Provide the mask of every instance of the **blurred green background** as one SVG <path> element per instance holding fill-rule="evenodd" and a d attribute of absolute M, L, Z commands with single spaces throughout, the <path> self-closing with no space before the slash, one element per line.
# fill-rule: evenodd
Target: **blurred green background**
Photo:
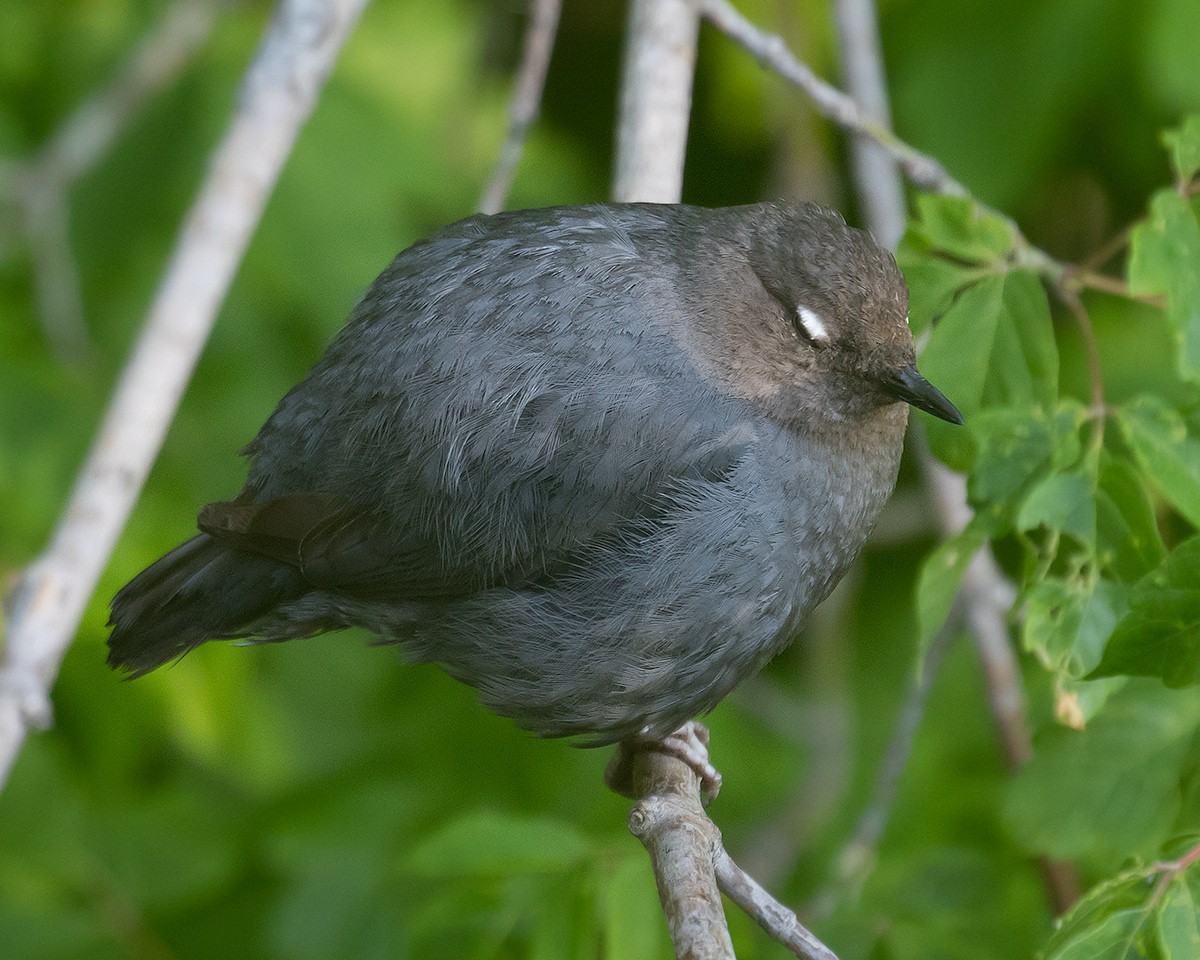
<path fill-rule="evenodd" d="M 601 785 L 606 753 L 533 740 L 476 706 L 472 691 L 350 633 L 249 650 L 216 643 L 136 683 L 123 683 L 103 665 L 107 599 L 139 569 L 190 534 L 199 505 L 233 495 L 244 475 L 236 452 L 320 352 L 360 293 L 399 248 L 473 210 L 503 136 L 509 79 L 519 51 L 524 4 L 513 0 L 377 0 L 366 12 L 283 174 L 142 498 L 110 564 L 54 691 L 56 727 L 30 739 L 0 800 L 0 956 L 7 958 L 645 958 L 670 956 L 645 856 L 623 826 L 629 805 Z M 1152 853 L 1167 823 L 1117 823 L 1107 845 L 1069 839 L 1077 795 L 1011 791 L 969 644 L 956 643 L 942 668 L 873 869 L 841 882 L 837 857 L 865 807 L 913 667 L 912 581 L 934 537 L 910 466 L 895 502 L 839 603 L 763 674 L 712 714 L 716 760 L 727 784 L 712 811 L 734 856 L 804 915 L 843 958 L 1024 958 L 1049 934 L 1051 917 L 1033 853 L 1049 848 L 1076 857 L 1086 883 L 1113 873 L 1130 853 Z M 1200 32 L 1194 0 L 884 0 L 880 20 L 898 130 L 988 201 L 1016 217 L 1032 240 L 1064 260 L 1080 260 L 1143 210 L 1147 195 L 1170 177 L 1157 132 L 1200 106 Z M 44 546 L 165 263 L 270 10 L 261 2 L 224 4 L 216 29 L 178 80 L 153 98 L 70 195 L 70 244 L 80 275 L 88 347 L 69 355 L 54 347 L 34 295 L 34 263 L 18 206 L 7 193 L 0 208 L 0 575 L 17 572 Z M 796 94 L 706 28 L 700 53 L 684 199 L 713 206 L 789 194 L 824 200 L 858 220 L 845 166 L 846 143 Z M 148 0 L 6 0 L 0 21 L 0 177 L 33 157 L 85 97 L 102 87 L 166 8 Z M 543 110 L 509 202 L 512 207 L 593 201 L 607 196 L 624 4 L 567 0 Z M 1152 382 L 1169 349 L 1160 317 L 1100 297 L 1091 304 L 1112 399 Z M 739 8 L 781 34 L 825 76 L 836 76 L 835 46 L 825 0 L 746 0 Z M 1039 743 L 1056 749 L 1048 682 L 1031 666 L 1028 678 Z M 742 916 L 730 915 L 740 957 L 784 956 Z M 1072 329 L 1062 323 L 1063 382 L 1084 398 L 1086 377 Z"/>

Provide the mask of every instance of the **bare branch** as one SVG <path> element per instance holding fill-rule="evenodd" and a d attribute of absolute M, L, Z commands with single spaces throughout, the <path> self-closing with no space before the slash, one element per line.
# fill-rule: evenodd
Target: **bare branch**
<path fill-rule="evenodd" d="M 953 178 L 936 159 L 915 149 L 895 135 L 885 124 L 872 120 L 859 106 L 855 100 L 819 78 L 811 69 L 792 54 L 780 37 L 763 32 L 746 19 L 726 0 L 690 0 L 713 25 L 741 45 L 764 66 L 802 89 L 812 100 L 817 109 L 839 126 L 879 144 L 893 159 L 911 182 L 923 189 L 943 194 L 968 198 L 992 214 L 1004 220 L 1013 233 L 1021 262 L 1055 282 L 1063 275 L 1065 266 L 1027 240 L 1012 218 L 983 204 L 962 184 Z"/>
<path fill-rule="evenodd" d="M 758 923 L 767 933 L 803 960 L 837 960 L 836 955 L 801 924 L 795 912 L 776 901 L 768 892 L 734 862 L 724 850 L 719 849 L 716 862 L 717 881 L 722 892 Z"/>
<path fill-rule="evenodd" d="M 7 599 L 10 614 L 0 669 L 0 784 L 4 781 L 28 730 L 50 722 L 48 691 L 92 591 L 148 473 L 234 273 L 300 127 L 308 117 L 337 54 L 367 0 L 282 0 L 243 85 L 237 111 L 212 161 L 208 176 L 188 217 L 142 333 L 120 381 L 49 549 L 25 571 Z"/>
<path fill-rule="evenodd" d="M 843 83 L 850 95 L 870 118 L 890 129 L 891 117 L 874 0 L 834 0 L 833 6 L 840 50 L 841 72 Z M 894 248 L 903 233 L 906 221 L 903 185 L 895 161 L 877 144 L 860 136 L 854 136 L 851 143 L 855 185 L 861 207 L 874 237 L 884 246 Z"/>
<path fill-rule="evenodd" d="M 790 52 L 782 38 L 761 31 L 742 15 L 726 0 L 691 0 L 694 4 L 715 27 L 741 45 L 764 66 L 800 88 L 808 95 L 820 112 L 843 128 L 880 144 L 900 166 L 908 178 L 919 187 L 935 192 L 966 197 L 971 195 L 966 187 L 956 180 L 933 158 L 916 150 L 896 137 L 884 123 L 870 119 L 854 99 L 822 80 Z"/>
<path fill-rule="evenodd" d="M 871 800 L 859 818 L 853 833 L 836 858 L 834 884 L 858 889 L 874 867 L 879 844 L 886 830 L 904 769 L 907 765 L 932 687 L 945 656 L 961 622 L 961 610 L 955 609 L 932 642 L 925 654 L 921 675 L 913 680 L 897 713 L 891 738 L 880 763 Z M 817 912 L 827 912 L 835 906 L 836 890 L 830 887 L 814 896 Z"/>
<path fill-rule="evenodd" d="M 22 192 L 18 200 L 22 216 L 20 221 L 29 245 L 37 313 L 43 333 L 51 349 L 60 360 L 70 362 L 86 361 L 95 351 L 88 334 L 79 268 L 72 251 L 69 234 L 70 221 L 68 191 L 58 182 L 40 175 L 40 171 L 27 173 L 22 179 Z"/>
<path fill-rule="evenodd" d="M 734 957 L 713 866 L 720 848 L 720 832 L 704 812 L 699 799 L 700 782 L 696 774 L 682 759 L 650 749 L 637 751 L 632 759 L 634 793 L 640 798 L 629 815 L 630 830 L 645 846 L 652 862 L 661 901 L 677 957 L 681 960 L 730 960 Z"/>
<path fill-rule="evenodd" d="M 686 0 L 632 0 L 628 22 L 617 135 L 617 149 L 612 193 L 614 200 L 677 203 L 681 199 L 683 172 L 699 22 L 699 15 Z"/>
<path fill-rule="evenodd" d="M 561 0 L 530 0 L 529 20 L 524 38 L 522 58 L 511 101 L 508 131 L 490 180 L 480 200 L 479 208 L 482 213 L 495 214 L 504 208 L 531 127 L 538 117 L 547 73 L 553 50 L 561 9 Z"/>

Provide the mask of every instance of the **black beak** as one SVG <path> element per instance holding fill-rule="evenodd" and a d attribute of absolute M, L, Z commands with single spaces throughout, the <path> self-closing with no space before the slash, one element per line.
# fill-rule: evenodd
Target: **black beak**
<path fill-rule="evenodd" d="M 883 389 L 892 396 L 913 406 L 948 422 L 961 425 L 964 420 L 955 406 L 935 387 L 920 374 L 915 365 L 910 365 L 888 373 L 882 380 Z"/>

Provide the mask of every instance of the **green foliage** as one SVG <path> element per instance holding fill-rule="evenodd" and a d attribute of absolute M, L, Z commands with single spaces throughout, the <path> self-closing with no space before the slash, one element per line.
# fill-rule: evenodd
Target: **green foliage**
<path fill-rule="evenodd" d="M 1180 800 L 1198 787 L 1194 748 L 1200 740 L 1200 703 L 1193 689 L 1179 695 L 1129 677 L 1155 677 L 1168 687 L 1200 686 L 1200 538 L 1188 536 L 1200 525 L 1200 441 L 1193 416 L 1200 363 L 1200 228 L 1191 194 L 1200 161 L 1199 114 L 1164 136 L 1178 183 L 1151 196 L 1147 215 L 1130 233 L 1128 296 L 1161 296 L 1175 346 L 1175 380 L 1164 374 L 1153 391 L 1087 409 L 1060 392 L 1056 335 L 1043 285 L 1072 282 L 1057 271 L 1041 278 L 1026 267 L 1025 241 L 962 199 L 923 198 L 902 247 L 918 326 L 932 328 L 923 364 L 935 382 L 956 382 L 962 392 L 952 394 L 968 417 L 966 438 L 931 429 L 931 445 L 942 460 L 969 473 L 970 499 L 978 514 L 966 532 L 929 554 L 917 582 L 916 609 L 921 641 L 928 640 L 945 616 L 971 550 L 990 539 L 998 553 L 1015 557 L 1023 644 L 1052 676 L 1055 717 L 1068 728 L 1048 729 L 1008 791 L 1004 817 L 1015 839 L 1032 852 L 1095 865 L 1156 854 L 1170 832 L 1198 828 Z M 1154 888 L 1149 871 L 1104 882 L 1083 899 L 1044 948 L 1044 958 L 1194 956 L 1197 942 L 1194 877 L 1183 872 Z M 1092 370 L 1092 393 L 1105 389 Z"/>
<path fill-rule="evenodd" d="M 1039 956 L 1040 960 L 1179 960 L 1196 956 L 1200 948 L 1200 932 L 1198 928 L 1200 885 L 1194 875 L 1187 876 L 1160 865 L 1122 873 L 1094 889 L 1081 899 L 1063 919 L 1055 933 Z"/>
<path fill-rule="evenodd" d="M 961 537 L 870 548 L 834 640 L 815 630 L 709 718 L 726 786 L 713 811 L 729 846 L 848 960 L 996 960 L 1196 957 L 1200 869 L 1154 863 L 1194 849 L 1200 825 L 1196 533 L 1200 520 L 1200 232 L 1197 222 L 1200 116 L 1175 120 L 1200 105 L 1194 0 L 933 1 L 880 4 L 899 129 L 1058 257 L 1081 260 L 1132 218 L 1127 283 L 1142 302 L 1084 291 L 1101 360 L 1105 410 L 1095 409 L 1081 333 L 1049 292 L 1013 223 L 966 199 L 920 196 L 901 251 L 924 373 L 964 409 L 965 429 L 921 419 L 937 456 L 966 472 L 975 521 Z M 190 533 L 197 505 L 232 494 L 242 479 L 235 452 L 320 352 L 359 292 L 400 247 L 473 209 L 506 125 L 505 99 L 520 32 L 509 3 L 396 1 L 370 6 L 288 164 L 163 451 L 55 687 L 56 728 L 30 739 L 0 800 L 0 955 L 26 960 L 164 957 L 665 960 L 671 953 L 645 854 L 623 828 L 628 804 L 601 788 L 602 753 L 528 739 L 435 669 L 406 667 L 354 634 L 244 650 L 215 644 L 134 684 L 119 683 L 102 664 L 106 599 L 137 570 Z M 0 575 L 22 568 L 46 540 L 158 278 L 266 16 L 262 5 L 233 5 L 177 85 L 156 95 L 70 195 L 70 229 L 94 351 L 83 361 L 57 357 L 40 325 L 31 252 L 10 192 L 0 193 Z M 999 757 L 977 665 L 965 644 L 949 650 L 876 856 L 843 884 L 840 855 L 869 801 L 917 650 L 940 630 L 972 553 L 986 541 L 1021 590 L 1015 618 L 1037 727 L 1035 760 L 1011 780 Z M 161 3 L 0 2 L 0 189 L 11 189 L 7 163 L 33 157 L 77 104 L 98 89 L 161 14 Z M 812 197 L 842 178 L 838 155 L 806 128 L 791 141 L 778 132 L 797 104 L 740 51 L 707 34 L 701 51 L 686 196 L 710 203 L 739 202 L 777 193 L 781 164 L 801 173 Z M 588 201 L 606 195 L 622 5 L 567 3 L 544 111 L 518 175 L 513 206 Z M 1033 854 L 1073 857 L 1090 891 L 1055 929 Z M 824 3 L 797 5 L 808 57 L 832 73 L 831 21 Z M 730 919 L 740 958 L 784 957 L 746 918 Z M 771 25 L 775 5 L 747 0 L 746 13 Z"/>

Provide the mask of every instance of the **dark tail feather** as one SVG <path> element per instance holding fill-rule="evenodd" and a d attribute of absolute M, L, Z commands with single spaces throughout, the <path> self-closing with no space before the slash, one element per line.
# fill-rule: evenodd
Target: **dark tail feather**
<path fill-rule="evenodd" d="M 111 606 L 108 664 L 136 677 L 180 656 L 209 639 L 238 637 L 249 634 L 255 621 L 281 604 L 300 597 L 307 587 L 298 570 L 278 561 L 233 550 L 202 534 L 180 545 L 140 573 L 117 594 Z"/>

